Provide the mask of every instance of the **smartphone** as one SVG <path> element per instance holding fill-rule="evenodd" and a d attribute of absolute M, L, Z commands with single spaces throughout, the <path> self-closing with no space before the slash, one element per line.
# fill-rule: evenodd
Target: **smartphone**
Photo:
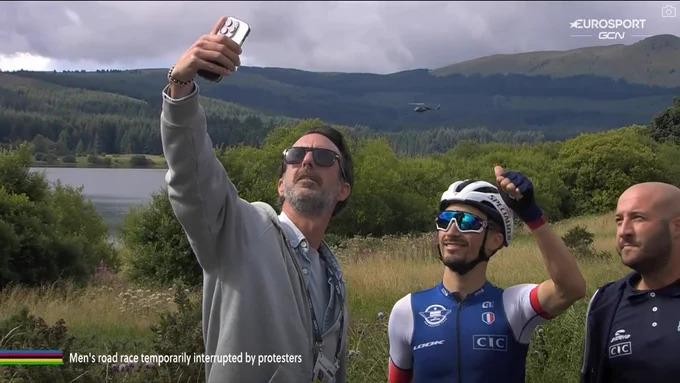
<path fill-rule="evenodd" d="M 218 33 L 226 36 L 230 38 L 240 46 L 243 46 L 244 41 L 248 36 L 251 30 L 250 26 L 245 22 L 234 17 L 228 17 L 226 20 L 224 25 L 219 29 Z M 222 80 L 223 76 L 219 74 L 205 70 L 199 70 L 198 75 L 211 81 L 218 82 Z"/>

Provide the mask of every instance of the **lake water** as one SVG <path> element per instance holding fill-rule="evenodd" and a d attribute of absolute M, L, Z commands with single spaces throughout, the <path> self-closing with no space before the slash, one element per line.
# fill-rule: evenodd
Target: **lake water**
<path fill-rule="evenodd" d="M 83 196 L 93 202 L 95 209 L 103 218 L 109 228 L 110 235 L 113 239 L 117 238 L 123 219 L 131 207 L 144 205 L 151 201 L 152 194 L 161 190 L 165 185 L 164 177 L 167 171 L 166 169 L 119 169 L 97 168 L 31 168 L 31 171 L 42 172 L 51 184 L 59 180 L 62 184 L 83 187 Z"/>

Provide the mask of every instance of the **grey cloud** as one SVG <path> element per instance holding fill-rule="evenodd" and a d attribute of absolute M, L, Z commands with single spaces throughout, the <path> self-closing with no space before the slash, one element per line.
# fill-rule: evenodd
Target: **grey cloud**
<path fill-rule="evenodd" d="M 569 22 L 577 18 L 647 18 L 645 34 L 671 33 L 680 36 L 680 19 L 661 19 L 662 4 L 674 4 L 680 11 L 680 2 L 333 2 L 40 2 L 0 2 L 0 55 L 28 52 L 51 58 L 61 65 L 82 62 L 131 68 L 138 67 L 169 66 L 202 34 L 207 33 L 221 15 L 235 15 L 252 24 L 253 32 L 244 46 L 244 65 L 289 67 L 307 70 L 386 73 L 417 68 L 435 68 L 487 55 L 542 50 L 560 50 L 613 43 L 594 39 L 570 38 Z M 623 43 L 630 44 L 640 39 L 627 36 Z M 67 16 L 67 9 L 77 15 L 79 22 Z"/>

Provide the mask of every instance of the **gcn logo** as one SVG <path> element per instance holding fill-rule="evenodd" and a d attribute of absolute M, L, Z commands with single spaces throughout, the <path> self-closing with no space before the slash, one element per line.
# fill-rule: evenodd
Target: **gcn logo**
<path fill-rule="evenodd" d="M 598 37 L 599 40 L 623 40 L 625 37 L 625 32 L 601 31 L 603 32 L 599 32 Z"/>

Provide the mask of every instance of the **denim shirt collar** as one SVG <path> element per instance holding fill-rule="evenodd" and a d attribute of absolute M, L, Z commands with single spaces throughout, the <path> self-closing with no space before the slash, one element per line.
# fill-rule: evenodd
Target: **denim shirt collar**
<path fill-rule="evenodd" d="M 284 231 L 291 246 L 294 249 L 299 253 L 304 253 L 301 255 L 309 260 L 304 252 L 300 252 L 300 246 L 303 240 L 306 241 L 304 234 L 299 229 L 283 211 L 279 215 L 279 220 L 283 225 Z M 333 275 L 328 274 L 342 285 L 345 285 L 340 267 L 337 261 L 328 247 L 325 242 L 322 241 L 320 248 L 318 249 L 320 257 L 325 261 Z M 341 289 L 341 294 L 344 295 L 344 289 Z"/>
<path fill-rule="evenodd" d="M 290 219 L 283 210 L 279 216 L 279 221 L 287 226 L 288 241 L 293 248 L 298 248 L 301 242 L 306 239 L 303 233 L 299 229 Z"/>

